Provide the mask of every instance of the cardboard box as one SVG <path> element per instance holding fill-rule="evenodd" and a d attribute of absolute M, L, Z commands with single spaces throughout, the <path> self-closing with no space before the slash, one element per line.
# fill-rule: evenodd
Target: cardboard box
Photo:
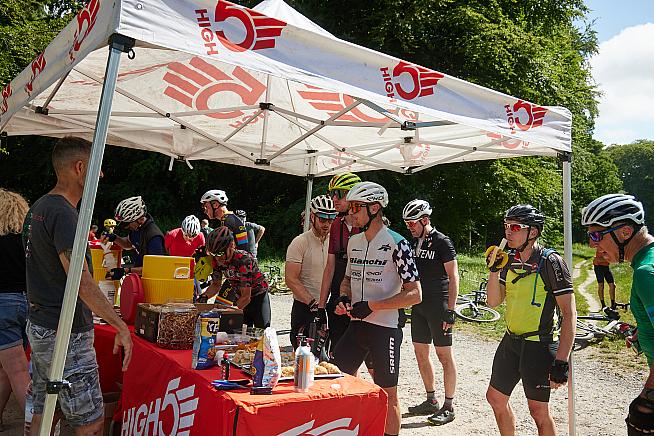
<path fill-rule="evenodd" d="M 199 312 L 206 312 L 215 309 L 221 314 L 218 332 L 219 331 L 229 333 L 239 333 L 241 332 L 244 319 L 242 310 L 235 307 L 231 308 L 225 306 L 221 304 L 216 304 L 196 303 L 195 305 L 198 309 Z"/>

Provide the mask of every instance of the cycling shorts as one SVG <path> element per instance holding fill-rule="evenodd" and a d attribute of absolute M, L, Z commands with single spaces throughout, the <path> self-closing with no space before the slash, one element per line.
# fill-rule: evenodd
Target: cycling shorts
<path fill-rule="evenodd" d="M 608 265 L 595 265 L 594 270 L 596 277 L 597 283 L 603 283 L 605 280 L 609 284 L 614 283 L 614 279 L 612 274 Z"/>
<path fill-rule="evenodd" d="M 552 342 L 548 343 L 524 340 L 505 334 L 496 351 L 493 363 L 490 385 L 497 390 L 505 395 L 510 396 L 517 383 L 522 379 L 523 387 L 527 399 L 543 402 L 549 402 L 550 392 L 549 373 L 558 348 L 558 342 Z"/>
<path fill-rule="evenodd" d="M 351 321 L 346 331 L 338 343 L 333 353 L 333 361 L 343 372 L 354 375 L 368 355 L 374 369 L 373 381 L 382 388 L 396 387 L 398 383 L 401 344 L 403 337 L 402 329 L 381 326 L 363 321 Z"/>
<path fill-rule="evenodd" d="M 433 343 L 436 347 L 445 346 L 452 346 L 452 327 L 445 331 L 442 327 L 446 305 L 445 301 L 426 305 L 423 303 L 413 306 L 411 313 L 411 330 L 412 342 L 417 343 L 426 344 Z"/>

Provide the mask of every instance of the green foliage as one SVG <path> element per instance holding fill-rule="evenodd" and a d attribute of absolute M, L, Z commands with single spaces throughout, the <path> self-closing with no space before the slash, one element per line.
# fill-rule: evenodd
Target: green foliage
<path fill-rule="evenodd" d="M 613 146 L 608 149 L 608 154 L 619 170 L 619 175 L 624 183 L 624 190 L 628 193 L 634 195 L 637 199 L 643 203 L 645 210 L 646 223 L 652 228 L 654 221 L 651 216 L 654 214 L 654 191 L 652 188 L 654 185 L 654 141 L 650 140 L 638 140 L 631 144 L 618 146 Z"/>

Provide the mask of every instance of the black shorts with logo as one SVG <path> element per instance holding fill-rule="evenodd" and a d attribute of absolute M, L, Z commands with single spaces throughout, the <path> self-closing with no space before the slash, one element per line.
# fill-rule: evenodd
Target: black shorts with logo
<path fill-rule="evenodd" d="M 436 347 L 445 346 L 452 346 L 452 330 L 451 328 L 444 332 L 442 326 L 445 311 L 447 307 L 446 300 L 441 299 L 440 301 L 435 301 L 431 302 L 427 301 L 412 307 L 411 314 L 411 328 L 412 342 L 417 343 L 426 344 L 433 343 Z"/>
<path fill-rule="evenodd" d="M 346 331 L 333 352 L 333 361 L 343 372 L 354 375 L 366 358 L 370 359 L 374 372 L 373 377 L 375 384 L 383 388 L 395 387 L 398 383 L 400 356 L 400 350 L 403 337 L 402 329 L 385 327 L 363 321 L 351 321 Z"/>
<path fill-rule="evenodd" d="M 545 342 L 529 341 L 505 334 L 496 351 L 493 363 L 490 385 L 505 395 L 510 396 L 518 381 L 522 380 L 525 395 L 528 399 L 543 402 L 549 402 L 550 395 L 549 374 L 551 366 L 555 359 L 556 352 L 558 348 L 558 342 Z"/>

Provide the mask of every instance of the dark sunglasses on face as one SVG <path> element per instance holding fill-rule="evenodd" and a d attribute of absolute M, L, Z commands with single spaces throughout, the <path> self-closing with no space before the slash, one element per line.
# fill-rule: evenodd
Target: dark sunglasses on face
<path fill-rule="evenodd" d="M 589 238 L 589 239 L 596 243 L 601 241 L 605 235 L 612 232 L 625 226 L 627 224 L 622 224 L 605 230 L 589 232 L 587 234 Z"/>
<path fill-rule="evenodd" d="M 530 226 L 525 224 L 519 223 L 504 223 L 504 226 L 505 230 L 509 230 L 514 233 L 529 227 Z"/>
<path fill-rule="evenodd" d="M 335 196 L 339 199 L 345 199 L 348 193 L 348 191 L 344 190 L 334 190 L 330 192 L 330 196 Z"/>
<path fill-rule="evenodd" d="M 215 253 L 214 253 L 207 251 L 207 254 L 210 256 L 217 257 L 224 256 L 225 254 L 225 252 L 223 251 Z"/>
<path fill-rule="evenodd" d="M 316 216 L 316 217 L 321 224 L 324 223 L 332 223 L 334 220 L 334 218 L 325 218 L 318 216 Z"/>

